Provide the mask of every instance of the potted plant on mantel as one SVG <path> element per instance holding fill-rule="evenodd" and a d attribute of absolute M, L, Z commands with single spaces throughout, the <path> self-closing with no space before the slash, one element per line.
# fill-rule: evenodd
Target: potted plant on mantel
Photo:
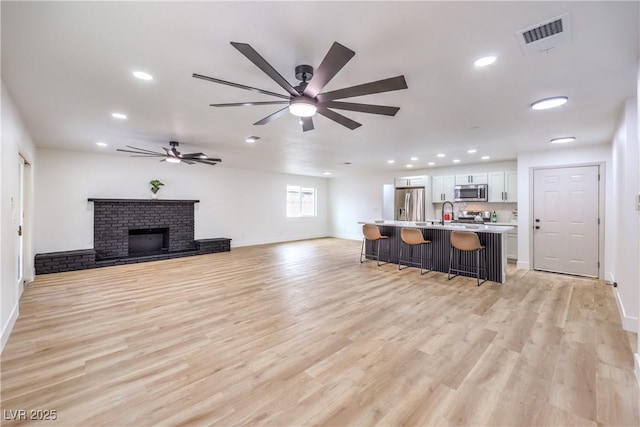
<path fill-rule="evenodd" d="M 149 184 L 151 184 L 151 190 L 153 194 L 152 195 L 152 199 L 156 199 L 158 198 L 157 193 L 164 184 L 160 181 L 156 179 L 149 181 Z"/>

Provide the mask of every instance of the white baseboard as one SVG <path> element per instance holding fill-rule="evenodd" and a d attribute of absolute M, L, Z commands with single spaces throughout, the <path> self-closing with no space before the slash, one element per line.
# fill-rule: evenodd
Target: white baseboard
<path fill-rule="evenodd" d="M 530 270 L 530 266 L 529 262 L 523 261 L 518 260 L 516 266 L 517 269 Z"/>
<path fill-rule="evenodd" d="M 635 372 L 637 381 L 640 386 L 640 353 L 636 353 L 634 354 L 635 358 Z"/>
<path fill-rule="evenodd" d="M 12 310 L 7 322 L 4 326 L 1 333 L 0 342 L 0 352 L 1 354 L 8 340 L 17 319 L 19 314 L 19 301 L 17 301 Z"/>
<path fill-rule="evenodd" d="M 358 240 L 358 241 L 362 240 L 363 236 L 361 234 L 357 235 L 345 234 L 337 234 L 330 236 L 332 237 L 350 240 Z"/>
<path fill-rule="evenodd" d="M 255 240 L 238 240 L 234 239 L 231 243 L 231 248 L 241 247 L 246 246 L 251 246 L 276 243 L 280 243 L 293 241 L 313 239 L 331 237 L 323 234 L 322 235 L 318 234 L 319 235 L 310 235 L 292 236 L 280 238 L 261 239 Z"/>
<path fill-rule="evenodd" d="M 638 327 L 639 325 L 639 321 L 638 317 L 629 316 L 626 312 L 624 306 L 617 288 L 612 287 L 620 315 L 623 329 L 629 331 L 637 333 L 640 332 Z"/>
<path fill-rule="evenodd" d="M 604 273 L 604 280 L 609 283 L 613 283 L 615 282 L 615 278 L 613 273 L 608 271 Z"/>

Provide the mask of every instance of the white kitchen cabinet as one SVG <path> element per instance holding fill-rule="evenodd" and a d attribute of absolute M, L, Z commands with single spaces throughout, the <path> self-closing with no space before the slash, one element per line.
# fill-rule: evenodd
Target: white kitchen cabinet
<path fill-rule="evenodd" d="M 473 173 L 475 174 L 457 175 L 455 177 L 455 185 L 476 184 L 488 184 L 488 177 L 486 173 Z"/>
<path fill-rule="evenodd" d="M 517 260 L 518 256 L 518 242 L 517 227 L 513 230 L 509 231 L 506 236 L 507 240 L 507 245 L 506 249 L 507 253 L 507 259 Z"/>
<path fill-rule="evenodd" d="M 504 172 L 500 171 L 501 172 L 492 172 L 488 173 L 488 202 L 517 202 L 517 172 L 511 171 Z"/>
<path fill-rule="evenodd" d="M 449 201 L 453 202 L 454 196 L 455 176 L 451 175 L 452 176 L 436 176 L 432 177 L 432 203 L 441 203 L 445 201 Z"/>
<path fill-rule="evenodd" d="M 412 176 L 410 177 L 403 177 L 395 178 L 395 188 L 410 187 L 426 187 L 427 181 L 428 176 Z"/>

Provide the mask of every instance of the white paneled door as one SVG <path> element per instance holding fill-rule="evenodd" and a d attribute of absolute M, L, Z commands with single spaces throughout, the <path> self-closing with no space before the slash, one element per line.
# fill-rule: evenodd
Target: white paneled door
<path fill-rule="evenodd" d="M 534 269 L 586 276 L 598 277 L 599 265 L 599 166 L 585 166 L 534 170 L 533 183 L 533 252 L 534 256 L 533 263 Z"/>

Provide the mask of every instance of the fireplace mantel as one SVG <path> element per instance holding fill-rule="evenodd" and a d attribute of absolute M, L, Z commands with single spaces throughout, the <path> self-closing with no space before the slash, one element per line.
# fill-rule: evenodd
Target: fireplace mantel
<path fill-rule="evenodd" d="M 163 199 L 123 199 L 101 198 L 88 198 L 87 200 L 90 202 L 120 203 L 133 203 L 131 202 L 139 203 L 141 202 L 144 203 L 199 203 L 199 200 L 185 200 Z"/>

